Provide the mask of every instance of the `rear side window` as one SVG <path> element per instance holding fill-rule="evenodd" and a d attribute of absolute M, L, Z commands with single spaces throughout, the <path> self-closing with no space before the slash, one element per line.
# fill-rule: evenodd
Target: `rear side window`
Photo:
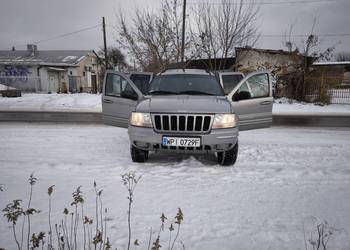
<path fill-rule="evenodd" d="M 150 75 L 142 74 L 132 74 L 130 77 L 130 78 L 136 86 L 142 93 L 142 94 L 146 94 L 148 90 L 150 81 L 151 80 L 151 76 Z"/>
<path fill-rule="evenodd" d="M 224 91 L 226 95 L 230 93 L 237 85 L 243 78 L 243 77 L 244 76 L 236 74 L 238 75 L 222 75 L 222 79 Z"/>

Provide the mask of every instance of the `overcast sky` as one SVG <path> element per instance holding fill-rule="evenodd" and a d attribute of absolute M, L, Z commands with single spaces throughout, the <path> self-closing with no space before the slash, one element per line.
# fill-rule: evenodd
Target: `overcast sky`
<path fill-rule="evenodd" d="M 33 0 L 1 0 L 0 15 L 0 50 L 6 50 L 14 46 L 18 49 L 25 49 L 24 45 L 34 41 L 38 41 L 96 25 L 101 22 L 101 17 L 105 15 L 107 22 L 107 35 L 108 45 L 115 45 L 114 39 L 117 35 L 112 26 L 116 21 L 115 14 L 119 8 L 123 9 L 127 16 L 131 16 L 136 5 L 145 8 L 155 8 L 161 0 Z M 311 30 L 313 19 L 317 17 L 317 23 L 315 29 L 315 34 L 350 34 L 350 0 L 315 0 L 319 2 L 291 4 L 266 4 L 260 6 L 259 30 L 262 35 L 281 35 L 288 30 L 290 25 L 294 23 L 294 34 L 307 34 Z M 101 27 L 97 27 L 74 35 L 39 43 L 37 49 L 95 49 L 103 44 Z M 321 37 L 321 44 L 323 48 L 335 45 L 337 51 L 350 51 L 350 36 L 337 37 Z M 257 47 L 269 49 L 282 49 L 282 39 L 278 37 L 266 37 L 262 36 L 259 41 Z M 314 0 L 256 0 L 254 1 L 267 3 L 276 2 L 316 1 Z M 219 0 L 187 0 L 191 2 L 208 1 L 219 2 Z M 295 42 L 299 42 L 302 38 L 294 38 Z"/>

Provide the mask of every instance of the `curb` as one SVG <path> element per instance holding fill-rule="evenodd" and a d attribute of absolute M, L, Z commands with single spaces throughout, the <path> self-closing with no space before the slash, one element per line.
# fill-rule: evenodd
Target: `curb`
<path fill-rule="evenodd" d="M 274 114 L 273 117 L 273 123 L 272 121 L 273 126 L 304 126 L 325 127 L 350 127 L 350 114 L 331 114 L 333 115 L 325 114 Z"/>
<path fill-rule="evenodd" d="M 77 123 L 98 124 L 103 124 L 102 117 L 102 113 L 94 112 L 76 112 L 56 111 L 52 112 L 48 111 L 0 111 L 0 122 L 37 122 L 70 123 Z"/>
<path fill-rule="evenodd" d="M 56 123 L 74 123 L 97 124 L 103 124 L 102 113 L 96 112 L 77 112 L 55 111 L 0 111 L 0 122 L 33 122 Z M 272 126 L 303 126 L 326 127 L 350 127 L 350 114 L 331 114 L 333 115 L 326 114 L 312 114 L 314 115 L 306 114 L 274 114 L 273 119 Z"/>

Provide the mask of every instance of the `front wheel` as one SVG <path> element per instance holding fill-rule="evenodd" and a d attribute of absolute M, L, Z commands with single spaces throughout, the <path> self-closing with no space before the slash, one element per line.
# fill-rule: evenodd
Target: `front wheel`
<path fill-rule="evenodd" d="M 139 149 L 132 145 L 131 146 L 130 151 L 132 160 L 133 162 L 137 162 L 142 163 L 146 161 L 147 161 L 149 153 L 148 151 L 143 150 Z"/>
<path fill-rule="evenodd" d="M 229 150 L 222 152 L 218 152 L 217 155 L 217 160 L 221 165 L 226 166 L 234 165 L 237 159 L 238 151 L 238 141 L 233 148 Z"/>

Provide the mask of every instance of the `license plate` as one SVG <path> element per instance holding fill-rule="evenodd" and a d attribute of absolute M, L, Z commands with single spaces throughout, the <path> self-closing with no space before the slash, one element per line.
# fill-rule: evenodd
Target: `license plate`
<path fill-rule="evenodd" d="M 163 136 L 162 143 L 162 145 L 167 146 L 172 146 L 191 147 L 199 147 L 201 142 L 199 137 L 194 138 L 192 137 L 173 137 Z"/>

